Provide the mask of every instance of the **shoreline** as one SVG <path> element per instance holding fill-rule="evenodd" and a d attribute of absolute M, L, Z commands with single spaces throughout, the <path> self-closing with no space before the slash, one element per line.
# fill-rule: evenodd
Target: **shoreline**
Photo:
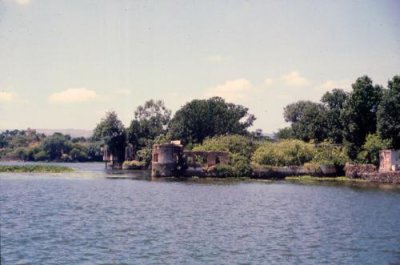
<path fill-rule="evenodd" d="M 307 175 L 301 175 L 297 176 L 293 175 L 282 178 L 280 177 L 270 177 L 266 178 L 252 177 L 204 177 L 200 176 L 182 177 L 166 177 L 152 178 L 153 180 L 166 181 L 184 181 L 196 183 L 240 182 L 262 182 L 266 183 L 281 182 L 297 183 L 302 184 L 332 184 L 366 186 L 378 186 L 382 185 L 394 187 L 400 187 L 399 183 L 387 183 L 360 178 L 352 178 L 344 176 L 330 177 L 322 177 Z M 20 173 L 67 173 L 76 172 L 76 169 L 67 166 L 72 162 L 31 162 L 17 161 L 1 161 L 0 162 L 10 163 L 14 163 L 16 164 L 5 165 L 7 164 L 0 165 L 0 174 L 3 173 L 11 174 Z M 123 176 L 124 173 L 132 173 L 144 170 L 134 170 L 120 169 L 115 171 L 111 169 L 111 172 L 118 172 L 119 174 L 115 176 L 110 175 L 107 179 L 136 179 L 131 176 Z M 78 162 L 81 164 L 100 163 L 98 162 Z M 52 165 L 51 163 L 58 163 Z"/>

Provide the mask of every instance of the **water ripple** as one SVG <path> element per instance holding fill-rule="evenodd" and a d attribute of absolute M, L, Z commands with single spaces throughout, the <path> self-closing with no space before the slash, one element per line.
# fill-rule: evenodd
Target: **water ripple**
<path fill-rule="evenodd" d="M 400 261 L 400 230 L 397 225 L 400 218 L 400 193 L 377 190 L 368 190 L 329 186 L 312 186 L 278 183 L 238 183 L 227 185 L 197 184 L 181 182 L 154 182 L 135 180 L 111 180 L 98 177 L 80 179 L 76 177 L 56 177 L 29 178 L 22 176 L 18 178 L 0 178 L 1 264 L 322 264 L 388 264 Z M 97 171 L 91 174 L 104 174 Z"/>

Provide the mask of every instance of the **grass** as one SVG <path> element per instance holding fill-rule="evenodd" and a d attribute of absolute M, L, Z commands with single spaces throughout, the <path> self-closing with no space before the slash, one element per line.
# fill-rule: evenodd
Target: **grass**
<path fill-rule="evenodd" d="M 344 183 L 363 182 L 367 182 L 366 180 L 360 179 L 353 179 L 346 177 L 323 177 L 303 176 L 289 176 L 291 177 L 286 177 L 285 180 L 293 181 L 306 182 L 315 182 L 322 181 L 333 182 Z"/>
<path fill-rule="evenodd" d="M 60 173 L 71 172 L 74 170 L 71 168 L 63 166 L 47 165 L 0 165 L 0 173 Z"/>

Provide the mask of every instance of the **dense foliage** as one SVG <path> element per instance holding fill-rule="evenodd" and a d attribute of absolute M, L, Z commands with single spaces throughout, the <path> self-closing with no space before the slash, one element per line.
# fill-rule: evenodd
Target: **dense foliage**
<path fill-rule="evenodd" d="M 383 140 L 376 134 L 369 134 L 366 138 L 366 140 L 357 156 L 358 161 L 363 162 L 361 163 L 366 163 L 378 165 L 379 163 L 379 151 L 383 149 L 387 149 L 390 145 L 390 140 Z"/>
<path fill-rule="evenodd" d="M 259 141 L 253 139 L 252 137 L 240 135 L 230 135 L 228 136 L 216 136 L 212 138 L 206 138 L 201 145 L 197 145 L 192 149 L 195 151 L 222 151 L 229 152 L 230 156 L 230 160 L 229 165 L 218 165 L 217 168 L 213 169 L 217 175 L 223 174 L 229 174 L 226 176 L 239 177 L 250 176 L 252 171 L 251 166 L 251 157 L 254 152 L 259 145 Z"/>
<path fill-rule="evenodd" d="M 343 165 L 346 161 L 353 160 L 364 163 L 378 163 L 379 159 L 378 154 L 380 149 L 391 148 L 400 149 L 400 76 L 396 75 L 389 81 L 387 89 L 373 83 L 368 76 L 359 77 L 354 83 L 350 92 L 337 88 L 324 94 L 320 102 L 300 101 L 289 104 L 284 109 L 284 119 L 291 125 L 278 131 L 275 136 L 278 142 L 272 142 L 264 137 L 261 130 L 248 132 L 255 119 L 245 106 L 229 103 L 219 97 L 190 101 L 177 111 L 171 120 L 171 112 L 161 100 L 149 100 L 137 107 L 129 125 L 126 129 L 115 112 L 108 112 L 94 129 L 92 139 L 74 138 L 58 133 L 48 136 L 29 129 L 0 132 L 0 159 L 38 161 L 101 161 L 102 155 L 100 149 L 105 147 L 121 162 L 125 160 L 133 161 L 131 166 L 147 167 L 151 161 L 152 146 L 156 143 L 165 143 L 171 140 L 181 140 L 187 149 L 210 151 L 226 151 L 230 153 L 230 165 L 220 165 L 212 169 L 234 176 L 245 176 L 251 174 L 250 163 L 273 166 L 301 165 L 305 163 Z M 124 156 L 127 145 L 133 156 L 128 158 Z"/>
<path fill-rule="evenodd" d="M 379 136 L 383 139 L 389 140 L 392 147 L 396 149 L 400 149 L 400 76 L 395 76 L 388 84 L 389 89 L 385 92 L 381 103 L 378 108 L 377 117 L 377 124 Z"/>
<path fill-rule="evenodd" d="M 93 133 L 93 139 L 103 142 L 107 146 L 110 153 L 120 162 L 124 161 L 125 156 L 126 134 L 125 129 L 122 123 L 118 118 L 117 114 L 114 112 L 107 112 L 106 115 L 96 127 Z"/>
<path fill-rule="evenodd" d="M 266 166 L 292 166 L 294 165 L 301 166 L 307 163 L 311 163 L 319 165 L 330 165 L 343 166 L 349 159 L 346 154 L 346 150 L 339 146 L 328 142 L 324 142 L 316 145 L 297 140 L 286 140 L 278 142 L 264 142 L 254 153 L 252 159 L 254 164 Z"/>
<path fill-rule="evenodd" d="M 282 166 L 297 165 L 301 165 L 312 160 L 314 153 L 314 149 L 313 145 L 299 140 L 284 140 L 276 143 L 270 142 L 265 142 L 257 149 L 253 155 L 252 160 L 255 163 L 261 165 Z"/>
<path fill-rule="evenodd" d="M 332 91 L 325 93 L 321 99 L 321 103 L 316 103 L 308 101 L 300 101 L 287 105 L 284 110 L 284 117 L 286 121 L 291 123 L 291 126 L 280 130 L 276 135 L 278 139 L 288 139 L 293 138 L 309 142 L 320 143 L 326 141 L 344 146 L 348 156 L 352 159 L 361 162 L 367 162 L 376 163 L 376 150 L 369 147 L 367 136 L 372 135 L 375 143 L 380 142 L 380 147 L 400 149 L 400 76 L 395 76 L 388 84 L 388 90 L 382 87 L 373 83 L 371 79 L 367 76 L 362 76 L 356 80 L 352 86 L 352 91 L 348 93 L 341 89 L 333 89 Z"/>
<path fill-rule="evenodd" d="M 50 136 L 38 133 L 34 130 L 28 129 L 26 130 L 19 130 L 7 131 L 0 133 L 0 139 L 2 139 L 2 144 L 0 148 L 0 159 L 7 160 L 41 161 L 62 161 L 66 162 L 77 161 L 81 162 L 88 161 L 101 161 L 102 157 L 100 151 L 100 143 L 83 138 L 72 138 L 68 135 L 64 135 L 60 133 L 55 133 Z"/>
<path fill-rule="evenodd" d="M 253 123 L 255 119 L 254 115 L 248 113 L 248 108 L 243 106 L 225 102 L 225 100 L 219 97 L 215 97 L 205 100 L 193 100 L 185 105 L 179 110 L 176 112 L 169 125 L 169 134 L 172 139 L 180 139 L 184 143 L 202 143 L 205 138 L 219 135 L 236 134 L 248 134 L 247 130 Z"/>
<path fill-rule="evenodd" d="M 352 86 L 353 90 L 348 99 L 344 105 L 341 117 L 343 124 L 345 125 L 343 130 L 344 142 L 349 147 L 349 154 L 351 158 L 355 158 L 361 147 L 364 143 L 367 135 L 370 134 L 375 133 L 377 128 L 376 123 L 377 119 L 376 114 L 379 104 L 381 100 L 383 91 L 381 86 L 373 85 L 372 81 L 369 77 L 365 76 L 357 79 L 356 81 Z"/>
<path fill-rule="evenodd" d="M 134 118 L 131 122 L 129 127 L 126 129 L 127 133 L 127 140 L 129 144 L 131 144 L 136 154 L 136 158 L 148 165 L 150 164 L 152 145 L 158 141 L 160 137 L 164 138 L 167 130 L 167 126 L 170 120 L 171 112 L 165 105 L 163 101 L 159 100 L 147 100 L 143 106 L 138 106 L 134 114 Z"/>
<path fill-rule="evenodd" d="M 0 165 L 0 173 L 58 173 L 71 172 L 74 170 L 68 167 L 51 165 L 50 165 Z"/>

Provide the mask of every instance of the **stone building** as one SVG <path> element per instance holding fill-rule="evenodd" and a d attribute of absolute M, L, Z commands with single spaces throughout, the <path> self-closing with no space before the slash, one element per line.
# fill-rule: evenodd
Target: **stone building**
<path fill-rule="evenodd" d="M 179 172 L 179 163 L 183 155 L 183 146 L 179 144 L 169 143 L 171 144 L 157 144 L 153 145 L 152 154 L 151 175 L 154 177 L 164 177 L 177 176 Z"/>
<path fill-rule="evenodd" d="M 380 158 L 380 161 L 379 172 L 383 172 L 398 171 L 400 170 L 400 159 L 399 157 L 400 153 L 399 151 L 391 150 L 381 150 L 379 154 Z"/>
<path fill-rule="evenodd" d="M 168 144 L 157 144 L 153 145 L 152 154 L 152 168 L 151 175 L 154 177 L 188 176 L 193 175 L 199 176 L 203 174 L 204 169 L 212 167 L 221 164 L 227 164 L 229 161 L 229 152 L 223 152 L 191 151 L 185 151 L 179 141 L 173 141 Z"/>

